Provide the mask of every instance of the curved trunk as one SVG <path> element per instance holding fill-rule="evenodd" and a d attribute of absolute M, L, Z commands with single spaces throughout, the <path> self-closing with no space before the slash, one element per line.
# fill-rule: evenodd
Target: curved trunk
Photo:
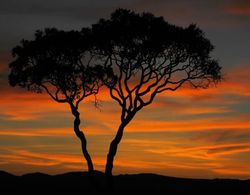
<path fill-rule="evenodd" d="M 88 170 L 89 174 L 92 175 L 94 171 L 94 168 L 93 163 L 91 157 L 88 152 L 87 147 L 87 142 L 86 138 L 84 134 L 80 129 L 79 127 L 80 125 L 80 114 L 77 109 L 72 105 L 71 104 L 71 108 L 72 114 L 73 114 L 75 118 L 74 123 L 74 131 L 77 137 L 80 139 L 81 143 L 82 152 L 87 162 Z"/>
<path fill-rule="evenodd" d="M 110 145 L 108 155 L 107 153 L 107 158 L 105 172 L 106 176 L 110 177 L 111 179 L 112 175 L 113 164 L 114 158 L 115 156 L 117 151 L 118 145 L 119 144 L 121 140 L 123 135 L 123 131 L 126 125 L 123 121 L 119 127 L 119 128 L 115 137 L 112 141 Z"/>

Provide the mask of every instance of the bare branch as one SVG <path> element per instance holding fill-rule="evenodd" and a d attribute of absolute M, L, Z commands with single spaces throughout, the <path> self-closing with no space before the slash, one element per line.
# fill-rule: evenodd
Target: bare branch
<path fill-rule="evenodd" d="M 114 95 L 113 91 L 114 93 L 114 91 L 118 93 L 119 92 L 113 89 L 115 88 L 111 89 L 110 88 L 110 93 L 111 97 L 117 101 L 122 108 L 123 106 L 123 104 L 121 99 Z M 119 97 L 120 97 L 120 96 L 119 95 Z"/>
<path fill-rule="evenodd" d="M 49 90 L 45 85 L 41 84 L 41 87 L 45 89 L 45 90 L 53 100 L 59 103 L 65 103 L 69 101 L 66 99 L 59 99 L 57 95 L 55 96 L 53 96 L 51 92 Z"/>

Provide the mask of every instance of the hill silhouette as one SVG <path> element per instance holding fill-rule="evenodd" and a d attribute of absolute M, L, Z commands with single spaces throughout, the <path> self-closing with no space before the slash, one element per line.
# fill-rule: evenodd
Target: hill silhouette
<path fill-rule="evenodd" d="M 114 188 L 113 190 L 114 194 L 167 194 L 171 195 L 180 194 L 232 194 L 238 195 L 249 194 L 250 190 L 250 180 L 220 179 L 190 179 L 170 177 L 153 174 L 128 174 L 124 175 L 120 175 L 114 176 Z M 56 194 L 60 195 L 69 194 L 105 194 L 105 175 L 101 172 L 95 172 L 96 183 L 98 183 L 98 187 L 94 188 L 92 187 L 86 172 L 73 172 L 55 175 L 50 175 L 42 173 L 31 173 L 20 176 L 16 176 L 0 170 L 0 194 L 6 195 L 23 194 L 47 194 L 45 195 Z"/>

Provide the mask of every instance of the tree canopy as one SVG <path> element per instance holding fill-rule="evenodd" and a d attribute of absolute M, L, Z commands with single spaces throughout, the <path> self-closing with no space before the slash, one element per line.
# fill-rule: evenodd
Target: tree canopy
<path fill-rule="evenodd" d="M 156 17 L 149 13 L 137 14 L 129 10 L 119 9 L 111 15 L 109 20 L 101 19 L 97 24 L 93 25 L 93 29 L 100 53 L 109 61 L 108 66 L 112 66 L 116 72 L 117 77 L 119 78 L 117 84 L 111 88 L 111 95 L 121 106 L 126 100 L 127 111 L 131 111 L 131 109 L 138 109 L 151 103 L 156 94 L 160 93 L 167 90 L 175 90 L 188 81 L 192 86 L 206 88 L 211 82 L 215 83 L 219 81 L 221 77 L 220 72 L 221 66 L 209 55 L 214 48 L 210 41 L 204 35 L 203 31 L 193 24 L 185 28 L 169 24 L 161 17 Z M 143 97 L 150 95 L 149 101 L 143 99 Z M 131 105 L 131 99 L 135 98 Z"/>
<path fill-rule="evenodd" d="M 211 57 L 211 51 L 215 48 L 205 36 L 203 31 L 195 25 L 192 24 L 185 28 L 173 25 L 165 21 L 163 17 L 157 17 L 150 13 L 146 13 L 138 14 L 132 11 L 124 9 L 119 9 L 112 13 L 110 19 L 100 19 L 99 22 L 92 26 L 92 31 L 95 41 L 97 53 L 105 59 L 105 66 L 113 68 L 117 78 L 117 83 L 109 88 L 111 97 L 121 106 L 121 122 L 116 135 L 111 143 L 107 159 L 106 169 L 106 173 L 110 175 L 112 170 L 114 157 L 116 153 L 118 144 L 121 140 L 125 126 L 131 121 L 138 111 L 151 103 L 157 95 L 165 91 L 174 91 L 181 87 L 184 83 L 189 83 L 196 88 L 207 88 L 210 83 L 217 83 L 221 78 L 221 68 L 216 60 Z"/>
<path fill-rule="evenodd" d="M 102 85 L 104 80 L 108 81 L 107 73 L 110 74 L 103 66 L 91 64 L 94 58 L 94 57 L 91 53 L 91 43 L 88 37 L 88 29 L 84 29 L 80 32 L 76 31 L 60 31 L 54 28 L 52 29 L 47 29 L 44 31 L 36 31 L 34 40 L 22 40 L 21 45 L 15 47 L 12 51 L 13 56 L 17 58 L 9 65 L 11 72 L 9 76 L 9 81 L 12 86 L 19 86 L 35 92 L 41 93 L 42 91 L 46 91 L 55 101 L 63 103 L 64 102 L 74 102 L 77 106 L 83 98 L 93 94 L 97 94 L 100 86 Z"/>

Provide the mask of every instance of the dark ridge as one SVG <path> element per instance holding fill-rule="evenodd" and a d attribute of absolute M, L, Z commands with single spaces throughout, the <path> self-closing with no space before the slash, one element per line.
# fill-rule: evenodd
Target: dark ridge
<path fill-rule="evenodd" d="M 150 194 L 158 195 L 159 194 L 173 195 L 180 194 L 193 194 L 198 195 L 211 194 L 223 194 L 248 195 L 250 191 L 250 180 L 226 179 L 194 179 L 170 177 L 155 174 L 144 173 L 140 174 L 126 174 L 114 176 L 114 186 L 113 193 L 114 195 Z M 53 194 L 66 195 L 82 194 L 86 195 L 99 194 L 105 194 L 106 186 L 106 178 L 104 173 L 95 171 L 94 176 L 94 181 L 90 182 L 89 174 L 85 172 L 72 172 L 54 175 L 50 175 L 41 173 L 31 173 L 20 176 L 16 176 L 0 170 L 0 194 L 7 195 L 25 194 L 29 195 L 40 194 L 48 195 Z"/>
<path fill-rule="evenodd" d="M 35 173 L 30 173 L 24 174 L 20 177 L 27 178 L 37 178 L 35 177 L 40 178 L 51 177 L 51 175 L 39 172 L 33 172 Z"/>
<path fill-rule="evenodd" d="M 5 171 L 0 170 L 0 178 L 8 178 L 15 177 L 15 176 Z"/>
<path fill-rule="evenodd" d="M 54 175 L 56 177 L 66 177 L 77 176 L 81 176 L 79 177 L 87 175 L 87 172 L 65 172 L 67 173 L 62 173 Z"/>

